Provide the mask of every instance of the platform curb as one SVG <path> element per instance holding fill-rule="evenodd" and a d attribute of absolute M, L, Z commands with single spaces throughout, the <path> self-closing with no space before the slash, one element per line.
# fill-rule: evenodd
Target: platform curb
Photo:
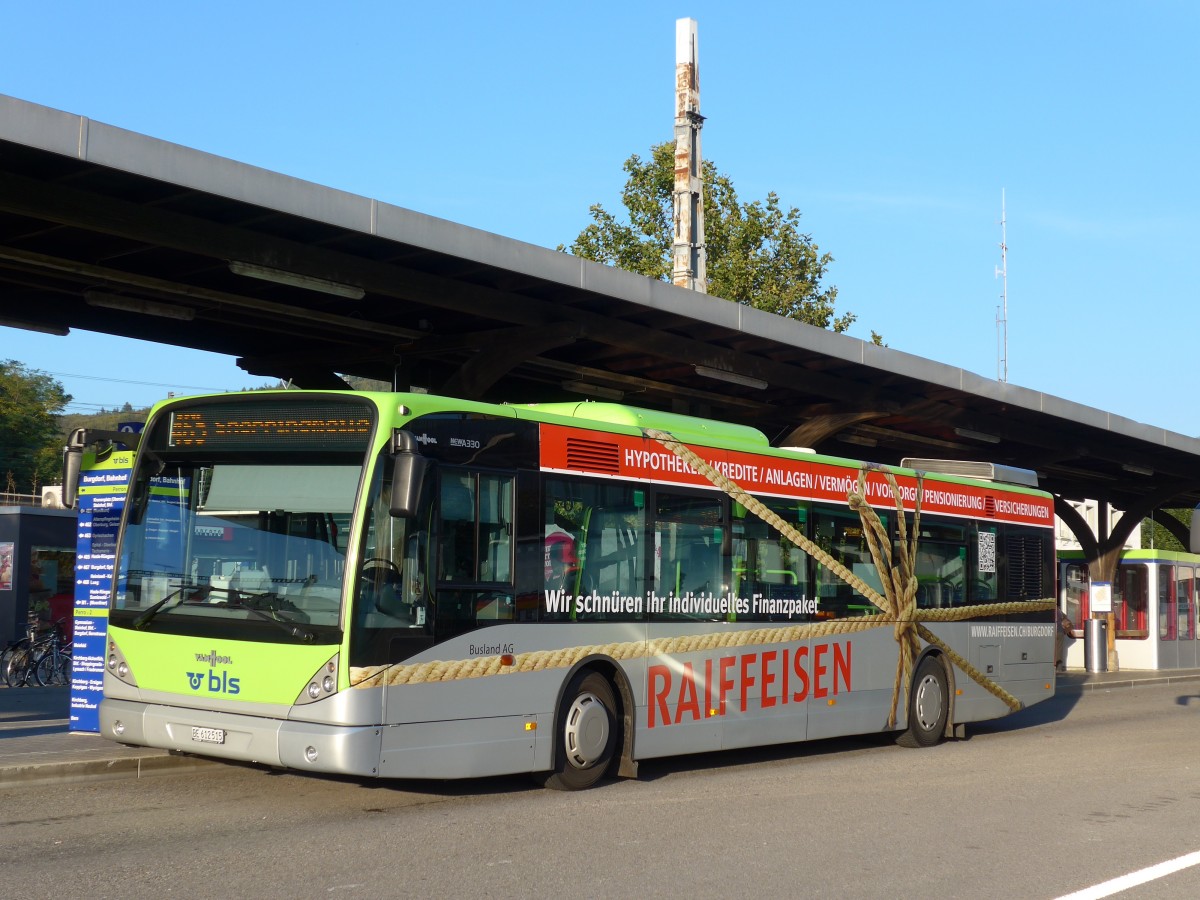
<path fill-rule="evenodd" d="M 191 768 L 201 768 L 220 765 L 221 761 L 202 758 L 180 753 L 170 752 L 164 755 L 127 757 L 89 760 L 77 760 L 36 763 L 0 768 L 0 789 L 41 785 L 124 779 L 138 779 Z"/>
<path fill-rule="evenodd" d="M 1056 684 L 1056 693 L 1093 691 L 1132 688 L 1167 684 L 1195 682 L 1200 681 L 1200 673 L 1193 673 L 1174 675 L 1167 674 L 1135 677 L 1122 677 L 1120 672 L 1079 675 L 1059 675 Z"/>

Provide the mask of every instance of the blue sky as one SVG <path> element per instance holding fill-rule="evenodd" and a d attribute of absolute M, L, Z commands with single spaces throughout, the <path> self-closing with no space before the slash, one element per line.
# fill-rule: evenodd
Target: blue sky
<path fill-rule="evenodd" d="M 618 212 L 624 159 L 672 136 L 675 20 L 690 16 L 698 21 L 704 154 L 730 176 L 744 201 L 776 191 L 833 261 L 826 282 L 839 288 L 838 311 L 856 313 L 855 337 L 881 332 L 889 346 L 994 378 L 999 370 L 1001 195 L 1006 194 L 1008 259 L 1007 373 L 1009 382 L 1189 435 L 1200 435 L 1191 397 L 1191 352 L 1164 339 L 1200 334 L 1196 250 L 1200 243 L 1200 180 L 1197 176 L 1200 4 L 1080 2 L 659 3 L 648 0 L 581 5 L 555 3 L 231 2 L 199 4 L 75 2 L 7 5 L 0 41 L 0 93 L 547 247 L 569 242 L 586 223 L 591 202 Z M 0 328 L 0 355 L 56 375 L 84 411 L 201 389 L 235 389 L 260 383 L 226 359 L 78 332 L 60 339 Z"/>

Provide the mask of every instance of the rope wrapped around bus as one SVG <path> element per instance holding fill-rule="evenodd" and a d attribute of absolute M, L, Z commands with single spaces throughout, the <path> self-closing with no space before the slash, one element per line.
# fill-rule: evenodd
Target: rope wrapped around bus
<path fill-rule="evenodd" d="M 894 729 L 900 702 L 907 716 L 908 687 L 921 639 L 939 648 L 961 671 L 1016 712 L 1023 706 L 1018 699 L 981 673 L 924 626 L 922 622 L 950 622 L 979 617 L 1052 610 L 1054 600 L 1021 601 L 943 609 L 917 610 L 915 565 L 921 496 L 920 472 L 912 528 L 908 529 L 903 501 L 891 471 L 864 463 L 855 488 L 848 492 L 848 503 L 859 515 L 884 591 L 882 595 L 758 500 L 716 470 L 668 432 L 646 428 L 642 433 L 678 456 L 712 484 L 777 531 L 869 601 L 882 613 L 795 625 L 671 637 L 646 641 L 633 641 L 528 652 L 514 655 L 512 664 L 504 665 L 502 656 L 353 668 L 350 686 L 359 688 L 449 681 L 570 667 L 594 654 L 622 660 L 746 646 L 789 643 L 817 637 L 856 633 L 892 623 L 899 650 L 888 729 Z M 864 496 L 867 472 L 879 471 L 891 487 L 898 511 L 900 554 L 894 558 L 886 529 Z"/>
<path fill-rule="evenodd" d="M 645 434 L 679 456 L 723 492 L 773 528 L 872 603 L 885 617 L 882 622 L 875 614 L 821 623 L 827 625 L 866 621 L 877 627 L 892 621 L 899 650 L 888 729 L 894 727 L 899 702 L 903 701 L 907 715 L 908 685 L 916 657 L 920 651 L 919 637 L 938 648 L 965 674 L 1016 712 L 1022 706 L 1019 700 L 983 674 L 921 623 L 950 622 L 985 616 L 1054 609 L 1054 600 L 1024 601 L 918 611 L 916 606 L 917 580 L 915 572 L 923 478 L 918 471 L 912 528 L 908 528 L 902 497 L 893 474 L 885 467 L 863 464 L 855 488 L 848 493 L 848 503 L 861 519 L 869 548 L 884 589 L 883 596 L 761 502 L 721 474 L 668 432 L 643 428 Z M 867 500 L 865 486 L 868 471 L 879 471 L 891 488 L 898 514 L 899 559 L 894 559 L 886 528 Z M 817 630 L 811 636 L 834 633 Z"/>

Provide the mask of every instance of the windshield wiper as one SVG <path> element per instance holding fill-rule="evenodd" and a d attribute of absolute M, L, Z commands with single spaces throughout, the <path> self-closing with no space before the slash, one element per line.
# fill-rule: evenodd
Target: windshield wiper
<path fill-rule="evenodd" d="M 251 595 L 244 595 L 235 589 L 229 589 L 230 594 L 235 594 L 236 598 L 226 602 L 226 607 L 242 609 L 265 621 L 271 622 L 288 634 L 306 644 L 315 640 L 315 635 L 287 616 L 276 605 L 268 602 L 264 609 L 259 606 L 252 605 L 254 601 L 274 599 L 280 599 L 274 591 L 267 591 Z"/>
<path fill-rule="evenodd" d="M 223 605 L 229 608 L 244 609 L 256 617 L 274 624 L 286 633 L 306 644 L 315 640 L 315 634 L 288 616 L 273 603 L 267 602 L 264 608 L 254 605 L 255 601 L 281 599 L 272 590 L 256 594 L 245 594 L 232 588 L 221 588 L 232 598 Z M 132 624 L 134 628 L 141 630 L 160 612 L 188 601 L 202 600 L 212 592 L 212 585 L 184 585 L 163 597 L 134 620 Z M 171 607 L 167 607 L 168 602 L 177 597 L 181 597 Z"/>
<path fill-rule="evenodd" d="M 172 598 L 184 595 L 174 606 L 184 602 L 189 599 L 201 599 L 207 595 L 211 588 L 207 586 L 184 585 L 165 596 L 150 607 L 133 621 L 133 627 L 140 630 L 156 616 Z M 185 592 L 193 589 L 197 592 L 190 597 L 186 596 Z"/>

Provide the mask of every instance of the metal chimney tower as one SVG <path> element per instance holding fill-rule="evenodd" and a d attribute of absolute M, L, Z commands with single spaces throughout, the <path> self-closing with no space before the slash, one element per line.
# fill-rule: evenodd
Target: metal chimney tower
<path fill-rule="evenodd" d="M 697 23 L 694 19 L 687 18 L 676 21 L 676 74 L 674 204 L 673 284 L 705 293 L 707 285 L 704 236 L 703 192 L 700 133 L 704 119 L 700 114 Z"/>
<path fill-rule="evenodd" d="M 995 277 L 1002 278 L 1002 291 L 1001 295 L 1002 307 L 997 308 L 998 375 L 998 381 L 1007 382 L 1008 378 L 1008 362 L 1007 315 L 1008 311 L 1007 288 L 1007 256 L 1005 192 L 1002 188 L 1002 217 L 1000 221 L 1002 232 L 1002 239 L 1000 244 L 1002 263 L 995 271 Z"/>

